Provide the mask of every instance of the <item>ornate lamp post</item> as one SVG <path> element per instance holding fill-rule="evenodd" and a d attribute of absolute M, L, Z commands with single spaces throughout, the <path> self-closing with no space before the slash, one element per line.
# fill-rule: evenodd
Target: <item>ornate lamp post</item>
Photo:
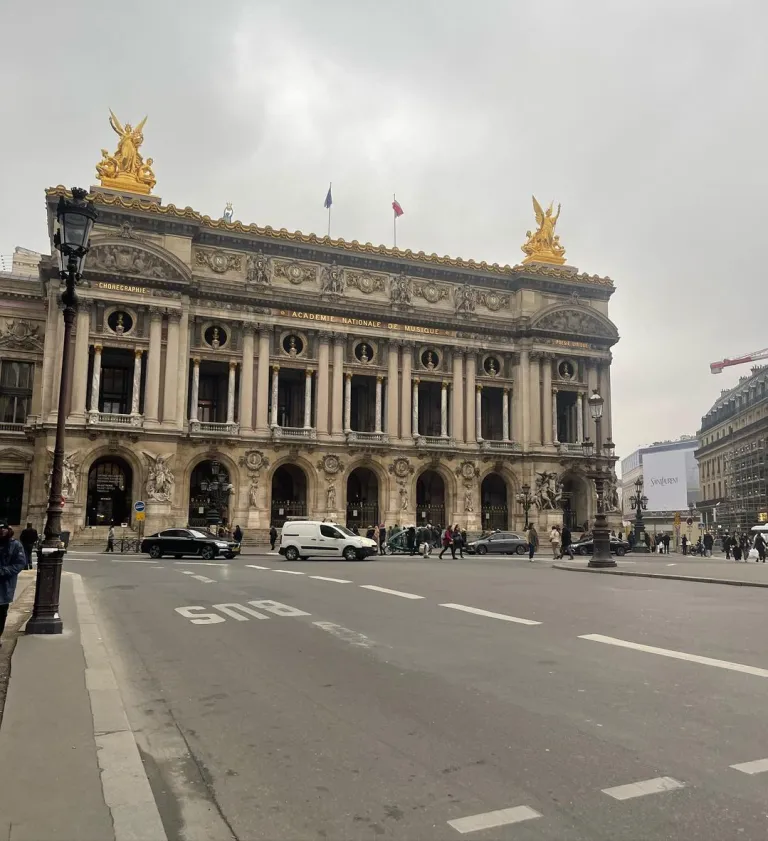
<path fill-rule="evenodd" d="M 595 389 L 588 401 L 591 415 L 596 425 L 596 442 L 594 446 L 588 437 L 583 441 L 582 446 L 584 455 L 589 458 L 595 455 L 595 469 L 589 476 L 594 480 L 597 494 L 597 513 L 593 529 L 593 554 L 587 566 L 600 568 L 617 566 L 615 559 L 611 556 L 610 547 L 610 535 L 605 515 L 604 488 L 608 473 L 602 468 L 603 450 L 607 450 L 605 455 L 610 458 L 613 451 L 613 443 L 609 440 L 604 444 L 602 438 L 602 419 L 604 400 Z"/>
<path fill-rule="evenodd" d="M 630 497 L 630 507 L 636 511 L 635 523 L 634 525 L 635 541 L 633 547 L 633 552 L 647 552 L 647 549 L 644 538 L 644 527 L 642 511 L 647 509 L 648 498 L 643 494 L 643 477 L 641 476 L 634 482 L 635 490 L 635 494 Z"/>
<path fill-rule="evenodd" d="M 522 485 L 521 492 L 517 494 L 516 500 L 523 508 L 525 516 L 525 524 L 524 529 L 528 530 L 530 526 L 528 514 L 533 502 L 533 498 L 530 492 L 531 490 L 530 486 L 527 483 Z"/>
<path fill-rule="evenodd" d="M 58 228 L 53 241 L 59 255 L 60 278 L 65 282 L 65 290 L 62 294 L 64 332 L 55 445 L 43 544 L 38 550 L 38 563 L 34 606 L 32 616 L 26 627 L 27 634 L 61 634 L 64 627 L 59 612 L 60 583 L 64 550 L 60 548 L 62 508 L 62 488 L 66 415 L 72 384 L 72 372 L 70 362 L 72 327 L 76 316 L 78 303 L 75 286 L 81 278 L 89 245 L 90 234 L 97 215 L 92 203 L 86 200 L 87 191 L 73 187 L 71 200 L 61 197 L 57 209 Z"/>

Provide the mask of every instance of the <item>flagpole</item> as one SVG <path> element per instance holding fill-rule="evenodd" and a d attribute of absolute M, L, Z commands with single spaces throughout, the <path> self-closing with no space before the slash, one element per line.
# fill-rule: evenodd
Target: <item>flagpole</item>
<path fill-rule="evenodd" d="M 394 203 L 396 202 L 396 196 L 397 195 L 393 194 L 393 230 L 394 248 L 397 248 L 396 235 L 396 231 L 397 213 L 394 207 Z"/>
<path fill-rule="evenodd" d="M 330 239 L 331 227 L 331 213 L 332 203 L 328 207 L 328 236 Z M 332 186 L 332 181 L 329 185 L 329 193 L 330 193 Z"/>

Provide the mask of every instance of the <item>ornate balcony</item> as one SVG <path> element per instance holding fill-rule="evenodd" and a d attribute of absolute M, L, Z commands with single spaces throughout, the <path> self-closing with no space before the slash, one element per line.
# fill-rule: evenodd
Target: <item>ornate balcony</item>
<path fill-rule="evenodd" d="M 92 410 L 88 412 L 88 425 L 129 427 L 136 428 L 142 428 L 144 424 L 144 415 L 136 414 L 102 413 L 98 411 Z"/>
<path fill-rule="evenodd" d="M 374 432 L 352 431 L 351 430 L 346 433 L 347 443 L 372 443 L 387 444 L 389 441 L 389 437 L 387 433 L 381 432 Z"/>
<path fill-rule="evenodd" d="M 578 455 L 583 455 L 583 447 L 581 443 L 560 442 L 556 442 L 556 447 L 562 452 Z"/>
<path fill-rule="evenodd" d="M 422 448 L 439 448 L 444 449 L 452 447 L 455 443 L 454 440 L 448 437 L 438 436 L 428 436 L 416 435 L 416 446 Z"/>
<path fill-rule="evenodd" d="M 20 423 L 0 422 L 0 432 L 5 432 L 24 433 L 26 424 Z"/>
<path fill-rule="evenodd" d="M 519 449 L 519 445 L 515 442 L 510 440 L 488 440 L 484 439 L 480 444 L 481 450 L 493 452 L 511 452 Z"/>
<path fill-rule="evenodd" d="M 214 435 L 223 437 L 238 436 L 240 429 L 238 423 L 205 422 L 192 420 L 189 425 L 189 430 L 190 434 Z"/>
<path fill-rule="evenodd" d="M 287 427 L 276 425 L 271 428 L 271 432 L 273 440 L 316 440 L 316 432 L 315 428 L 309 427 Z"/>

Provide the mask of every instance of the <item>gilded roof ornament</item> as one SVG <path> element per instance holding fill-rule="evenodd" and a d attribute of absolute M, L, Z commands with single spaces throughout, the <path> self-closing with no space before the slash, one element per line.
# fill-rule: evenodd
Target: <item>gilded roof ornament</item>
<path fill-rule="evenodd" d="M 118 136 L 119 140 L 116 152 L 111 156 L 107 149 L 102 149 L 102 159 L 96 166 L 97 174 L 103 187 L 120 191 L 149 195 L 156 181 L 152 168 L 153 158 L 148 158 L 146 163 L 138 151 L 144 140 L 142 131 L 148 117 L 145 117 L 134 129 L 128 122 L 123 127 L 110 108 L 110 125 Z"/>
<path fill-rule="evenodd" d="M 559 243 L 559 235 L 555 234 L 556 225 L 560 215 L 561 207 L 559 203 L 557 214 L 553 216 L 553 201 L 545 212 L 536 199 L 532 197 L 534 210 L 538 227 L 532 234 L 531 230 L 526 232 L 527 240 L 520 249 L 528 256 L 523 260 L 524 264 L 536 262 L 560 265 L 565 263 L 565 248 Z"/>

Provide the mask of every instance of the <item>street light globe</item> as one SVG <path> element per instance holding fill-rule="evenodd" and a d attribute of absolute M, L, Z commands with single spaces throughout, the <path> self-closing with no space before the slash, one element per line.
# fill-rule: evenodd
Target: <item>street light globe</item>
<path fill-rule="evenodd" d="M 97 213 L 92 203 L 86 200 L 87 192 L 80 188 L 73 188 L 71 200 L 61 195 L 57 208 L 57 221 L 59 227 L 55 237 L 54 244 L 59 253 L 60 271 L 66 273 L 70 259 L 75 260 L 75 270 L 78 277 L 82 274 L 89 245 L 90 234 L 94 223 L 97 217 Z"/>
<path fill-rule="evenodd" d="M 604 399 L 599 394 L 597 388 L 589 398 L 588 403 L 591 415 L 594 420 L 598 420 L 602 417 L 604 404 Z"/>
<path fill-rule="evenodd" d="M 530 491 L 530 486 L 526 483 L 525 483 L 521 486 L 522 494 L 526 496 L 527 496 Z"/>
<path fill-rule="evenodd" d="M 582 443 L 582 447 L 583 455 L 588 458 L 594 454 L 594 445 L 588 436 Z"/>

